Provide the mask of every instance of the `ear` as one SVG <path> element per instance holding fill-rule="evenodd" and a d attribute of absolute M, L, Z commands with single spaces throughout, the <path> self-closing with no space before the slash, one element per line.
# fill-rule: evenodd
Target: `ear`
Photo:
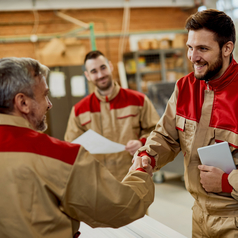
<path fill-rule="evenodd" d="M 84 71 L 84 75 L 85 75 L 88 81 L 92 81 L 91 80 L 87 71 Z"/>
<path fill-rule="evenodd" d="M 26 95 L 22 93 L 18 93 L 15 97 L 14 99 L 15 101 L 15 110 L 16 110 L 21 113 L 26 115 L 29 114 L 31 106 L 31 102 L 30 98 L 26 96 Z"/>
<path fill-rule="evenodd" d="M 223 54 L 226 58 L 227 57 L 231 55 L 233 51 L 234 47 L 234 43 L 232 41 L 228 41 L 228 42 L 224 44 L 222 48 Z"/>
<path fill-rule="evenodd" d="M 114 68 L 112 62 L 110 61 L 108 62 L 111 72 L 112 72 Z"/>

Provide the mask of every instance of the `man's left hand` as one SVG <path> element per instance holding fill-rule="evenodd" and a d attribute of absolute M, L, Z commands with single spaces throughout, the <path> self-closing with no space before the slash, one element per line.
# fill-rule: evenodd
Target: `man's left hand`
<path fill-rule="evenodd" d="M 217 193 L 222 192 L 222 176 L 224 172 L 220 169 L 212 166 L 200 165 L 199 164 L 198 168 L 200 171 L 200 183 L 201 183 L 203 188 L 208 192 L 212 192 Z"/>
<path fill-rule="evenodd" d="M 126 152 L 127 151 L 132 155 L 134 155 L 137 150 L 141 147 L 142 147 L 142 142 L 139 140 L 129 140 L 125 148 Z"/>

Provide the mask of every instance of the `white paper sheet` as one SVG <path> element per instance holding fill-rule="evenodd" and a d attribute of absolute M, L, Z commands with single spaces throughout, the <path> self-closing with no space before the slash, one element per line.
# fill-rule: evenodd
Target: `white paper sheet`
<path fill-rule="evenodd" d="M 145 215 L 144 217 L 118 229 L 108 228 L 92 228 L 86 224 L 82 222 L 81 221 L 80 226 L 79 230 L 81 233 L 80 238 L 136 238 L 186 238 L 185 236 L 155 220 L 149 216 Z"/>
<path fill-rule="evenodd" d="M 94 131 L 90 129 L 87 131 L 72 142 L 73 143 L 79 144 L 81 145 L 92 154 L 100 154 L 117 153 L 125 150 L 125 145 L 120 144 L 112 141 L 102 136 Z"/>

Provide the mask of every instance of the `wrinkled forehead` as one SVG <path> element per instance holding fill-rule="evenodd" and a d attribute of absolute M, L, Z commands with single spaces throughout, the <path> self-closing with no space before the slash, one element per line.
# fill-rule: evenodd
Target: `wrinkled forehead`
<path fill-rule="evenodd" d="M 47 81 L 45 75 L 44 75 L 40 73 L 39 75 L 35 76 L 33 76 L 34 80 L 34 84 L 37 88 L 38 85 L 46 85 L 48 88 Z"/>
<path fill-rule="evenodd" d="M 85 67 L 88 72 L 89 72 L 94 69 L 98 69 L 102 66 L 104 65 L 108 65 L 108 61 L 107 60 L 104 56 L 101 55 L 96 58 L 94 59 L 88 59 L 85 64 Z"/>
<path fill-rule="evenodd" d="M 45 94 L 45 92 L 49 90 L 48 84 L 47 84 L 45 76 L 44 76 L 39 75 L 35 77 L 35 84 L 33 85 L 33 89 L 35 96 L 38 94 Z"/>

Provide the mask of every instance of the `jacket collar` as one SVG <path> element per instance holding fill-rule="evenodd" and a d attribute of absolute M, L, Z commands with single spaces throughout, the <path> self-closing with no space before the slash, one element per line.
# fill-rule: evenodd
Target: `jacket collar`
<path fill-rule="evenodd" d="M 215 91 L 219 90 L 225 87 L 236 77 L 238 73 L 237 68 L 237 63 L 232 57 L 232 60 L 230 64 L 226 70 L 221 77 L 218 78 L 210 81 L 208 81 L 209 88 Z M 204 80 L 203 82 L 206 84 Z"/>
<path fill-rule="evenodd" d="M 118 83 L 114 81 L 113 80 L 114 86 L 112 93 L 110 95 L 106 96 L 101 95 L 98 91 L 96 87 L 94 92 L 96 96 L 100 101 L 104 102 L 108 102 L 115 98 L 118 94 L 120 90 L 120 87 Z"/>
<path fill-rule="evenodd" d="M 1 114 L 0 112 L 0 126 L 2 125 L 6 125 L 22 127 L 33 129 L 33 128 L 29 122 L 25 119 L 23 117 L 10 115 L 8 114 Z"/>

